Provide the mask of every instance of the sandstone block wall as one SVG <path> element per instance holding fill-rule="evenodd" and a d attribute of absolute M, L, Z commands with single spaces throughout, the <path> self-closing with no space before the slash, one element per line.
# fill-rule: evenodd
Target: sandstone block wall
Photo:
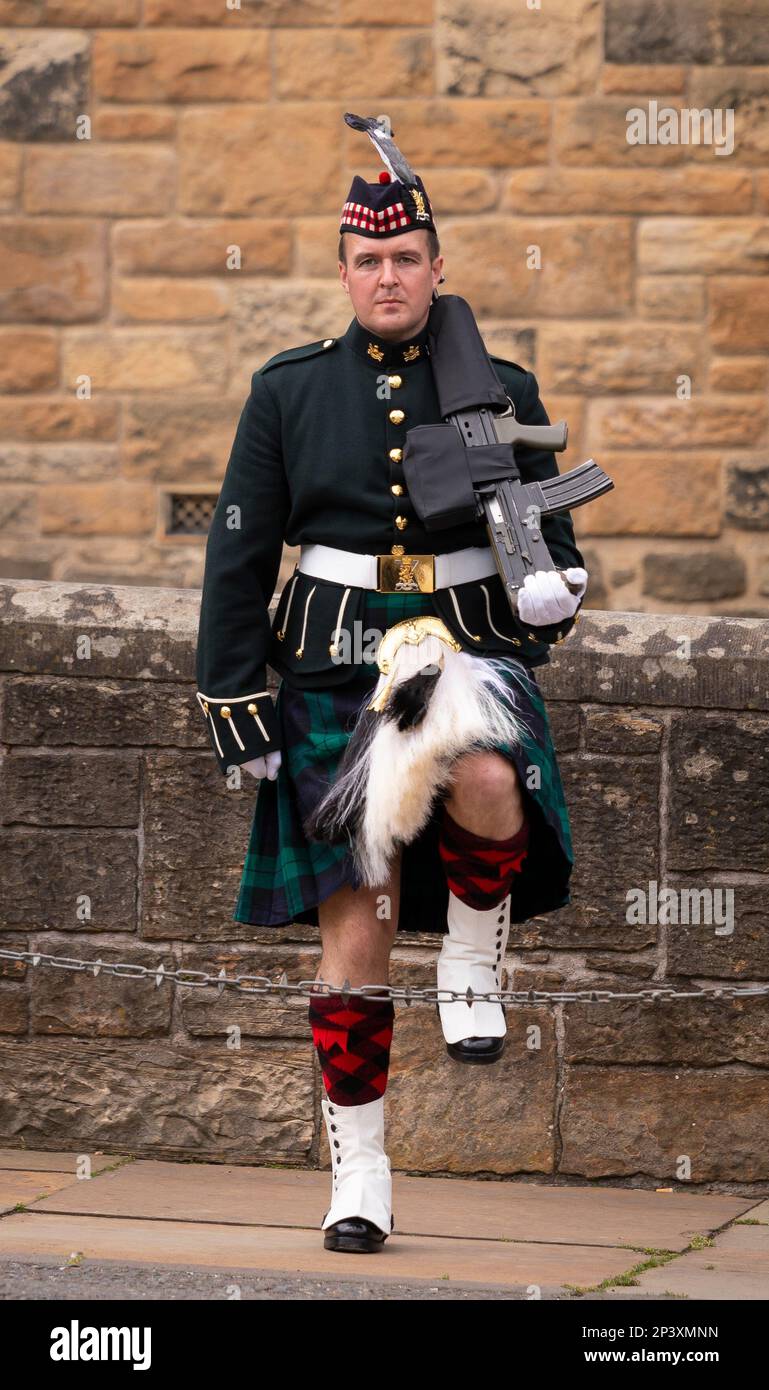
<path fill-rule="evenodd" d="M 0 99 L 0 575 L 194 587 L 201 581 L 203 537 L 167 533 L 169 496 L 217 492 L 252 371 L 277 349 L 344 331 L 350 314 L 336 271 L 337 218 L 353 172 L 375 177 L 379 166 L 368 141 L 343 125 L 344 109 L 386 114 L 432 194 L 446 258 L 446 289 L 471 300 L 490 349 L 535 369 L 550 417 L 568 419 L 572 439 L 562 469 L 594 455 L 616 480 L 616 490 L 574 516 L 591 575 L 592 608 L 751 615 L 769 614 L 767 387 L 769 343 L 769 0 L 733 7 L 716 0 L 548 0 L 538 10 L 512 0 L 398 0 L 379 10 L 360 0 L 242 0 L 239 10 L 201 0 L 113 0 L 108 12 L 94 0 L 0 0 Z M 733 110 L 734 149 L 719 156 L 713 144 L 627 144 L 627 112 L 652 102 L 678 110 Z"/>

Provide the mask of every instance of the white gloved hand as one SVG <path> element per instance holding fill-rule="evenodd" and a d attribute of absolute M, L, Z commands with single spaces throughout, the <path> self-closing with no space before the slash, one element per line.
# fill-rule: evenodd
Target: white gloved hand
<path fill-rule="evenodd" d="M 254 777 L 260 779 L 266 777 L 272 781 L 276 779 L 282 760 L 281 750 L 276 750 L 241 764 L 243 768 L 247 769 Z"/>
<path fill-rule="evenodd" d="M 581 567 L 571 567 L 563 571 L 568 580 L 579 585 L 578 592 L 572 592 L 556 571 L 537 570 L 534 574 L 527 575 L 518 593 L 518 614 L 522 622 L 534 626 L 544 626 L 573 616 L 587 588 L 587 571 Z"/>

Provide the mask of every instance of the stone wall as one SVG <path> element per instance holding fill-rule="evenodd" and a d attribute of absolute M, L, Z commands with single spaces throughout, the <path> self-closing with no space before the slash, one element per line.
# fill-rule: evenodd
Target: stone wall
<path fill-rule="evenodd" d="M 238 10 L 204 0 L 113 0 L 108 12 L 95 0 L 0 0 L 0 357 L 0 575 L 195 586 L 201 579 L 203 539 L 166 534 L 167 494 L 217 491 L 252 372 L 277 349 L 343 332 L 351 313 L 335 270 L 338 215 L 353 172 L 375 177 L 380 166 L 367 140 L 344 126 L 342 111 L 385 112 L 434 201 L 446 262 L 446 290 L 470 298 L 489 348 L 535 369 L 550 417 L 568 419 L 572 439 L 562 469 L 594 455 L 616 480 L 616 489 L 573 518 L 592 575 L 588 600 L 594 608 L 769 615 L 767 402 L 769 259 L 769 0 L 728 7 L 719 0 L 548 0 L 537 10 L 518 0 L 396 0 L 380 11 L 361 0 L 242 0 Z M 733 152 L 719 156 L 713 143 L 627 143 L 627 112 L 652 102 L 663 108 L 736 112 Z"/>
<path fill-rule="evenodd" d="M 319 934 L 315 928 L 259 929 L 234 922 L 232 915 L 256 791 L 253 781 L 231 790 L 217 769 L 192 693 L 199 594 L 195 591 L 20 581 L 0 585 L 2 946 L 97 960 L 310 979 L 318 968 Z M 548 705 L 570 809 L 576 856 L 571 905 L 512 927 L 504 983 L 523 990 L 749 987 L 769 982 L 769 622 L 762 620 L 589 611 L 539 677 Z M 505 1053 L 493 1068 L 467 1068 L 448 1059 L 433 1005 L 398 1005 L 387 1099 L 388 1147 L 393 1167 L 424 1173 L 526 1175 L 569 1181 L 714 1184 L 752 1192 L 769 1181 L 765 1123 L 769 1096 L 769 1013 L 765 997 L 646 1004 L 632 1000 L 511 1006 Z M 320 1108 L 321 1080 L 309 1031 L 306 996 L 254 998 L 0 960 L 0 1145 L 48 1149 L 98 1149 L 150 1156 L 314 1166 L 328 1162 Z M 436 937 L 399 938 L 390 972 L 393 984 L 435 985 Z M 671 887 L 679 911 L 628 921 L 628 892 L 651 893 Z M 687 887 L 702 894 L 699 921 L 684 907 Z"/>

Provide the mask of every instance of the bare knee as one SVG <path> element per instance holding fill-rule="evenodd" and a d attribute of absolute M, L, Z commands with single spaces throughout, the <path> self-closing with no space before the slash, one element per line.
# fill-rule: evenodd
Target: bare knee
<path fill-rule="evenodd" d="M 465 754 L 457 760 L 451 791 L 459 800 L 471 800 L 488 804 L 510 804 L 511 799 L 520 801 L 520 783 L 516 768 L 500 754 L 485 751 Z"/>

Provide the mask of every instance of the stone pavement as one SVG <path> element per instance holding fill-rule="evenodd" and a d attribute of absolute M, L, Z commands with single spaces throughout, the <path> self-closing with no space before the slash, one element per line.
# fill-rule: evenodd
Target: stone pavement
<path fill-rule="evenodd" d="M 90 1155 L 91 1177 L 77 1177 L 77 1154 L 0 1149 L 0 1292 L 3 1297 L 64 1297 L 74 1288 L 83 1297 L 221 1298 L 235 1281 L 245 1297 L 446 1297 L 547 1298 L 765 1300 L 769 1295 L 769 1199 L 676 1190 L 547 1185 L 534 1182 L 393 1176 L 395 1229 L 382 1251 L 366 1256 L 324 1251 L 320 1226 L 330 1198 L 330 1172 L 290 1168 L 177 1163 L 103 1154 Z"/>

